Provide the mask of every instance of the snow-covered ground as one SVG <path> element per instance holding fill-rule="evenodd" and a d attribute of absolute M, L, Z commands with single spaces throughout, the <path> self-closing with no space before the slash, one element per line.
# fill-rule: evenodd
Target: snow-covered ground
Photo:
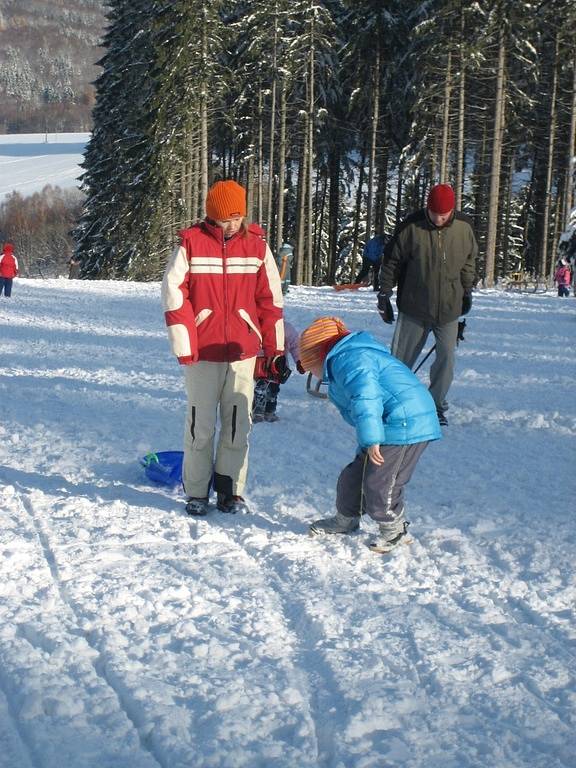
<path fill-rule="evenodd" d="M 83 159 L 83 153 L 89 137 L 89 133 L 49 133 L 47 134 L 10 134 L 0 135 L 0 201 L 7 195 L 15 191 L 24 196 L 39 192 L 46 185 L 58 186 L 64 189 L 78 186 L 78 178 L 82 170 L 79 166 Z"/>
<path fill-rule="evenodd" d="M 186 518 L 181 491 L 148 483 L 137 459 L 148 451 L 180 449 L 185 402 L 181 372 L 169 353 L 157 284 L 16 280 L 12 299 L 0 298 L 0 549 L 0 768 L 567 768 L 576 766 L 575 479 L 576 399 L 574 395 L 576 298 L 477 291 L 458 359 L 445 438 L 428 448 L 407 491 L 413 543 L 385 558 L 371 553 L 364 544 L 374 526 L 363 520 L 362 532 L 348 537 L 308 538 L 307 525 L 317 517 L 332 513 L 338 472 L 354 455 L 354 434 L 328 402 L 307 395 L 304 377 L 294 373 L 281 392 L 278 423 L 253 426 L 248 497 L 253 513 L 232 518 L 214 511 L 205 519 Z M 338 314 L 351 328 L 368 330 L 388 344 L 393 330 L 378 319 L 371 290 L 344 295 L 327 288 L 292 288 L 287 297 L 287 317 L 300 329 L 320 314 Z"/>

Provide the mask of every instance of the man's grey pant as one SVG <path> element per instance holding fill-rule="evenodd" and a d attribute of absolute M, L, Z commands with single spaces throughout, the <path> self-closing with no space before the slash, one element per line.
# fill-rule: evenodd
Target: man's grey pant
<path fill-rule="evenodd" d="M 429 324 L 399 312 L 391 347 L 391 351 L 394 356 L 412 369 L 421 353 L 430 332 L 434 335 L 436 346 L 434 361 L 430 369 L 430 382 L 429 389 L 438 410 L 443 410 L 443 405 L 454 376 L 454 362 L 458 331 L 458 319 L 440 326 Z"/>
<path fill-rule="evenodd" d="M 418 461 L 428 442 L 423 442 L 410 445 L 384 445 L 380 447 L 385 463 L 380 466 L 373 464 L 364 452 L 359 453 L 353 461 L 343 469 L 338 479 L 336 504 L 337 512 L 347 517 L 356 517 L 366 513 L 373 519 L 386 526 L 394 528 L 403 520 L 404 506 L 404 489 L 411 477 Z"/>

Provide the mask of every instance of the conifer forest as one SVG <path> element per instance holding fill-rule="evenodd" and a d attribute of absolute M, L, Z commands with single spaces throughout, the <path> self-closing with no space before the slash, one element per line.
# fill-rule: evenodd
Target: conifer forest
<path fill-rule="evenodd" d="M 158 280 L 180 230 L 204 217 L 204 201 L 209 185 L 220 178 L 234 178 L 247 187 L 249 217 L 264 227 L 273 253 L 286 241 L 295 247 L 292 282 L 309 286 L 351 281 L 366 240 L 378 232 L 391 233 L 404 215 L 424 205 L 428 188 L 438 181 L 454 185 L 458 207 L 472 217 L 480 247 L 478 278 L 487 287 L 516 270 L 549 277 L 557 257 L 557 244 L 574 204 L 576 113 L 576 3 L 572 0 L 218 0 L 109 0 L 93 117 L 93 132 L 85 154 L 83 184 L 85 208 L 73 235 L 84 278 Z"/>

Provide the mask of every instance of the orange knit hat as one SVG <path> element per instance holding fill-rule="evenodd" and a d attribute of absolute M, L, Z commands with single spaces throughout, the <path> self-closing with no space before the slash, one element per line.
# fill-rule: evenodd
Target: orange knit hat
<path fill-rule="evenodd" d="M 300 337 L 300 361 L 302 366 L 305 371 L 310 371 L 312 366 L 323 364 L 325 358 L 331 346 L 344 336 L 348 335 L 349 331 L 341 320 L 336 317 L 321 317 L 313 321 L 310 326 L 303 331 Z"/>
<path fill-rule="evenodd" d="M 213 220 L 226 220 L 235 215 L 246 216 L 247 211 L 246 202 L 246 193 L 244 188 L 233 180 L 217 181 L 209 190 L 207 195 L 205 207 L 207 216 Z"/>

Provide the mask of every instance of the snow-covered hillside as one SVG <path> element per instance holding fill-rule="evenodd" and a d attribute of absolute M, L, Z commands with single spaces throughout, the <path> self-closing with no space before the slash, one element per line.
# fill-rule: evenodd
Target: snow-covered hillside
<path fill-rule="evenodd" d="M 79 166 L 83 159 L 83 153 L 89 137 L 89 133 L 50 133 L 48 134 L 36 134 L 0 135 L 0 201 L 7 195 L 15 191 L 24 196 L 38 192 L 46 185 L 58 186 L 64 189 L 78 185 L 78 178 L 82 170 Z"/>
<path fill-rule="evenodd" d="M 181 373 L 168 349 L 157 284 L 16 280 L 12 299 L 0 299 L 0 509 L 0 768 L 481 768 L 567 768 L 576 766 L 576 678 L 574 465 L 576 426 L 574 338 L 576 299 L 477 291 L 451 394 L 450 422 L 442 440 L 428 448 L 407 491 L 413 543 L 385 559 L 364 546 L 372 526 L 364 520 L 360 533 L 344 538 L 308 538 L 308 523 L 333 511 L 336 476 L 355 451 L 354 434 L 328 402 L 307 395 L 303 378 L 295 373 L 281 390 L 278 423 L 253 426 L 248 494 L 253 513 L 239 518 L 213 513 L 201 520 L 185 517 L 181 491 L 148 484 L 137 459 L 150 450 L 180 449 L 185 401 Z M 287 297 L 287 316 L 300 330 L 318 314 L 338 314 L 352 329 L 366 329 L 388 344 L 393 330 L 378 319 L 371 290 L 346 295 L 327 288 L 292 288 Z"/>

